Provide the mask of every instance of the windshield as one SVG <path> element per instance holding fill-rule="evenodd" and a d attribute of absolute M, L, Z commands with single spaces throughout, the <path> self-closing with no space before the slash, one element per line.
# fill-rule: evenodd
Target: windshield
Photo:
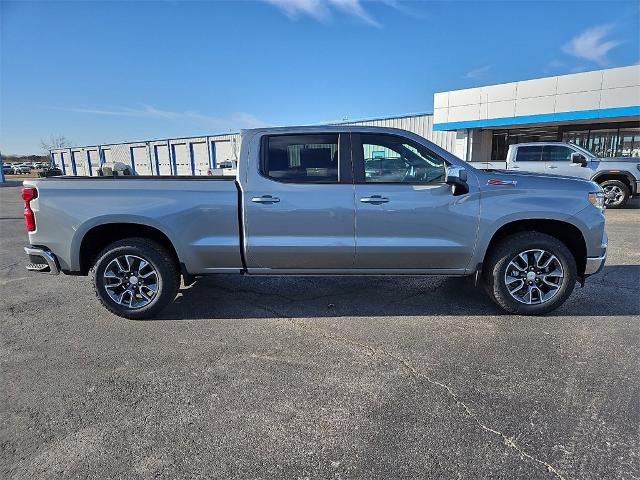
<path fill-rule="evenodd" d="M 570 144 L 571 146 L 583 153 L 588 157 L 591 158 L 597 158 L 597 154 L 596 156 L 594 153 L 587 149 L 578 145 L 571 143 Z"/>

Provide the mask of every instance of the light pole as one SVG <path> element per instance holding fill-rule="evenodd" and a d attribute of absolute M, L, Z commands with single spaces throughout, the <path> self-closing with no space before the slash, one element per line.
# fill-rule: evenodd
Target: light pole
<path fill-rule="evenodd" d="M 2 183 L 3 185 L 5 181 L 3 164 L 1 152 L 0 154 L 0 186 Z"/>

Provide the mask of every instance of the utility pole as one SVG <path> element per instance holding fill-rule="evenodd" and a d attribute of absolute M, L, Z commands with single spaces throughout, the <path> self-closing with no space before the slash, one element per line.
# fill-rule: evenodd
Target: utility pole
<path fill-rule="evenodd" d="M 5 182 L 4 172 L 2 156 L 0 152 L 0 185 L 4 184 Z"/>

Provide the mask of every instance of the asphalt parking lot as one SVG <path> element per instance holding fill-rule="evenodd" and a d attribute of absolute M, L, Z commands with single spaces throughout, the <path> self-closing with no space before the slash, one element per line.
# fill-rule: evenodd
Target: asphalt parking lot
<path fill-rule="evenodd" d="M 157 321 L 129 321 L 111 315 L 98 304 L 88 278 L 31 274 L 25 270 L 22 248 L 26 241 L 18 186 L 0 187 L 0 364 L 0 477 L 5 478 L 500 478 L 632 479 L 640 477 L 640 248 L 640 211 L 637 200 L 629 209 L 606 211 L 610 245 L 608 262 L 603 273 L 577 288 L 564 306 L 551 315 L 539 318 L 504 315 L 468 279 L 431 278 L 285 278 L 219 277 L 203 279 L 185 289 Z"/>

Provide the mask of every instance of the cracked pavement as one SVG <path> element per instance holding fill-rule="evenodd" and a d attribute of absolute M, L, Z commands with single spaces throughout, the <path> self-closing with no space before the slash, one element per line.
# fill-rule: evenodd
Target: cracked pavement
<path fill-rule="evenodd" d="M 445 478 L 564 479 L 639 478 L 640 254 L 640 213 L 637 200 L 630 209 L 606 212 L 610 247 L 606 270 L 575 291 L 565 306 L 548 316 L 539 318 L 504 315 L 469 279 L 400 277 L 284 278 L 227 276 L 206 278 L 185 289 L 157 321 L 128 321 L 111 315 L 98 304 L 88 278 L 29 274 L 23 268 L 22 246 L 26 243 L 18 187 L 0 187 L 0 375 L 0 477 L 5 478 Z"/>

